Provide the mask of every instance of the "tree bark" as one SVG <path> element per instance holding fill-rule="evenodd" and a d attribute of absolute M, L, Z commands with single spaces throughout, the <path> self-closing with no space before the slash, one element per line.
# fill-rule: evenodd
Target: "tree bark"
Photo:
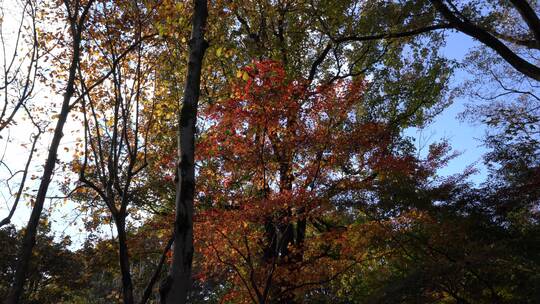
<path fill-rule="evenodd" d="M 122 214 L 115 217 L 116 224 L 118 236 L 119 252 L 119 261 L 121 270 L 122 280 L 123 304 L 134 304 L 133 291 L 133 287 L 130 270 L 130 266 L 126 235 L 125 224 L 125 214 Z"/>
<path fill-rule="evenodd" d="M 204 38 L 205 29 L 208 12 L 206 0 L 194 0 L 194 10 L 192 20 L 192 31 L 189 46 L 189 56 L 183 102 L 179 119 L 178 134 L 178 144 L 177 187 L 175 205 L 176 209 L 175 224 L 175 240 L 173 246 L 173 256 L 171 268 L 167 278 L 160 287 L 161 303 L 168 304 L 181 304 L 186 303 L 188 293 L 191 287 L 191 280 L 192 260 L 194 251 L 193 242 L 193 223 L 195 179 L 195 170 L 194 166 L 195 156 L 195 138 L 198 101 L 200 93 L 200 82 L 203 57 L 208 44 Z"/>

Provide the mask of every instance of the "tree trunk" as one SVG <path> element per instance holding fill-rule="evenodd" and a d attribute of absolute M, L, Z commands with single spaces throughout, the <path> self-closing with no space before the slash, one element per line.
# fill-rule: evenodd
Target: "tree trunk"
<path fill-rule="evenodd" d="M 134 304 L 133 292 L 133 288 L 130 270 L 130 266 L 128 250 L 126 242 L 125 219 L 125 214 L 121 214 L 115 218 L 118 236 L 119 252 L 119 260 L 121 271 L 122 278 L 122 282 L 123 304 Z"/>
<path fill-rule="evenodd" d="M 191 287 L 191 279 L 192 259 L 194 251 L 193 244 L 193 222 L 195 179 L 194 161 L 195 157 L 195 136 L 198 101 L 200 93 L 200 82 L 203 57 L 208 45 L 204 38 L 205 29 L 208 12 L 206 0 L 194 0 L 194 11 L 192 19 L 192 31 L 189 46 L 189 57 L 183 103 L 179 119 L 178 134 L 178 153 L 177 188 L 175 205 L 176 209 L 175 226 L 175 240 L 173 246 L 173 256 L 171 268 L 168 276 L 162 284 L 160 292 L 161 296 L 161 303 L 172 304 L 181 304 L 186 303 L 188 292 Z"/>

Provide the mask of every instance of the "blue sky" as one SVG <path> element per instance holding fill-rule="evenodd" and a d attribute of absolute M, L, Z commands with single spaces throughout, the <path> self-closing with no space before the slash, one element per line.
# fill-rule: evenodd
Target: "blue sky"
<path fill-rule="evenodd" d="M 462 154 L 450 162 L 447 167 L 440 170 L 440 175 L 445 176 L 461 172 L 473 163 L 479 171 L 477 174 L 471 177 L 471 181 L 478 184 L 485 180 L 487 173 L 482 161 L 482 155 L 487 151 L 482 145 L 481 139 L 485 133 L 485 128 L 481 123 L 476 124 L 466 121 L 461 121 L 457 116 L 466 109 L 467 104 L 473 102 L 464 97 L 457 97 L 453 103 L 434 119 L 434 121 L 422 130 L 409 130 L 405 133 L 416 138 L 417 146 L 425 146 L 426 150 L 430 143 L 447 139 L 454 150 L 458 151 Z M 467 36 L 461 33 L 449 32 L 446 45 L 441 52 L 446 57 L 458 61 L 462 61 L 472 47 L 477 46 L 477 43 Z M 451 82 L 452 87 L 458 86 L 466 79 L 470 76 L 467 72 L 461 69 L 456 69 L 455 73 Z"/>

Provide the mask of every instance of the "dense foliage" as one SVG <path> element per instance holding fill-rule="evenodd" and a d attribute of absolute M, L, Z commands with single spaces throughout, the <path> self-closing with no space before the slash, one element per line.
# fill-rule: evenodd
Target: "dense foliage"
<path fill-rule="evenodd" d="M 190 303 L 540 303 L 540 118 L 538 93 L 540 36 L 539 2 L 526 0 L 444 1 L 265 0 L 195 1 L 24 0 L 20 3 L 22 17 L 18 33 L 25 55 L 4 51 L 4 71 L 0 84 L 5 104 L 0 116 L 0 135 L 21 125 L 30 129 L 30 141 L 19 145 L 26 149 L 27 160 L 23 165 L 2 160 L 2 194 L 8 193 L 6 217 L 0 222 L 0 298 L 7 303 L 171 303 L 170 290 L 185 290 Z M 482 183 L 470 182 L 475 166 L 452 176 L 439 174 L 458 155 L 445 140 L 419 148 L 409 130 L 428 126 L 457 97 L 472 101 L 462 117 L 486 128 L 484 164 L 488 171 Z M 474 38 L 477 45 L 461 60 L 446 58 L 445 48 L 458 33 Z M 68 213 L 66 203 L 74 208 L 75 218 L 66 225 L 79 224 L 82 240 L 73 243 L 63 222 L 52 215 Z M 32 210 L 28 223 L 9 224 L 22 201 Z M 37 101 L 42 97 L 36 88 L 47 88 L 62 104 Z M 191 278 L 191 285 L 175 277 L 179 270 Z M 66 127 L 76 125 L 74 132 L 61 142 Z M 42 160 L 37 142 L 48 147 Z M 465 81 L 455 77 L 456 71 L 471 76 Z M 16 147 L 7 134 L 6 150 Z M 59 188 L 51 199 L 50 181 Z M 196 180 L 194 187 L 190 182 L 189 169 Z"/>

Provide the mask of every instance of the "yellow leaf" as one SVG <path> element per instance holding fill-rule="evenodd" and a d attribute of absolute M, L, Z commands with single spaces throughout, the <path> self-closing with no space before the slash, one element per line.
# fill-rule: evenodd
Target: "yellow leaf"
<path fill-rule="evenodd" d="M 221 47 L 217 49 L 216 52 L 217 57 L 220 57 L 222 54 L 223 47 L 222 49 Z"/>
<path fill-rule="evenodd" d="M 245 81 L 249 80 L 249 75 L 248 73 L 244 71 L 242 77 L 243 80 Z"/>
<path fill-rule="evenodd" d="M 236 77 L 239 78 L 243 77 L 243 72 L 240 70 L 238 70 L 236 74 Z"/>

